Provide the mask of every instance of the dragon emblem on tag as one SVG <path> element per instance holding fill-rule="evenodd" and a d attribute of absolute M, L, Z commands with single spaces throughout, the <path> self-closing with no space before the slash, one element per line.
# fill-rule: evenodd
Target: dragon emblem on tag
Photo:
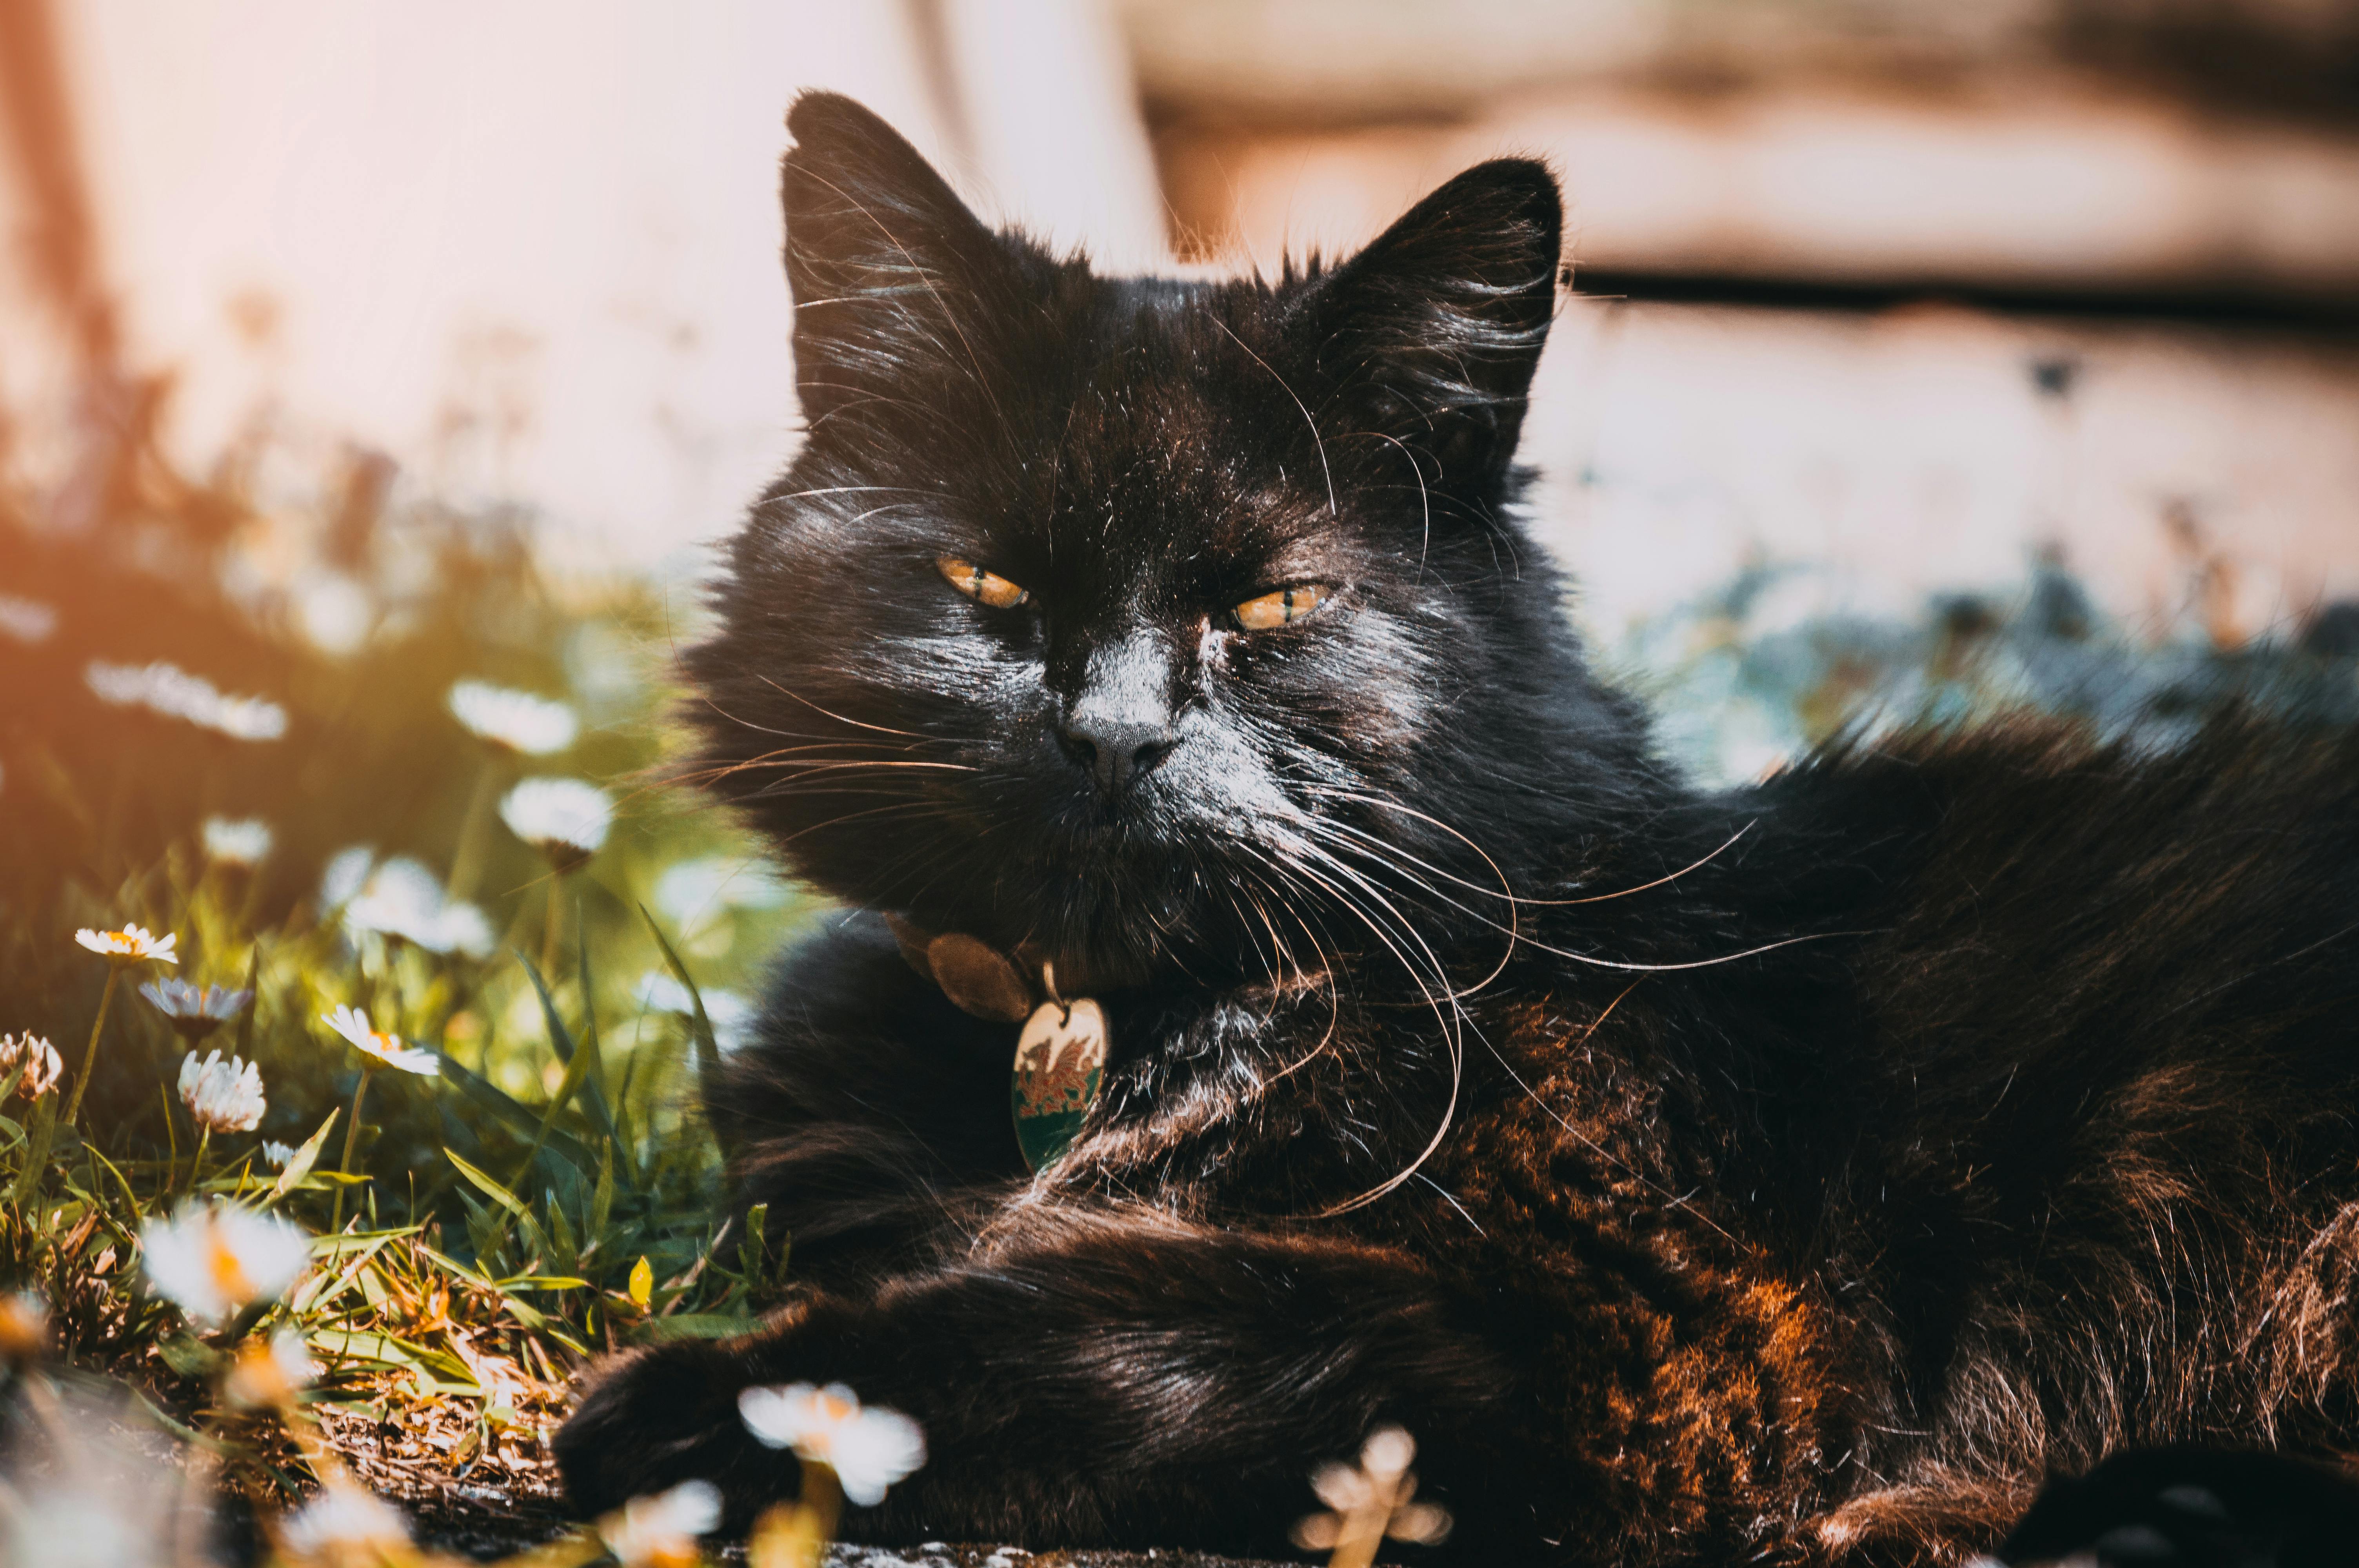
<path fill-rule="evenodd" d="M 1012 1074 L 1011 1102 L 1017 1140 L 1028 1167 L 1037 1172 L 1059 1157 L 1071 1144 L 1102 1086 L 1109 1037 L 1104 1012 L 1094 1000 L 1084 998 L 1067 1002 L 1051 1000 L 1033 1011 L 1021 1031 Z"/>

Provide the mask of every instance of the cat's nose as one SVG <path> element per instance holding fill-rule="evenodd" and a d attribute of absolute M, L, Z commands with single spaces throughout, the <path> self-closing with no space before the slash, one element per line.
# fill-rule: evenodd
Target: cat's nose
<path fill-rule="evenodd" d="M 1068 756 L 1090 772 L 1102 793 L 1109 799 L 1118 799 L 1129 790 L 1136 779 L 1161 763 L 1178 744 L 1177 731 L 1169 722 L 1154 723 L 1104 715 L 1093 715 L 1083 709 L 1069 717 L 1059 730 L 1060 742 Z"/>

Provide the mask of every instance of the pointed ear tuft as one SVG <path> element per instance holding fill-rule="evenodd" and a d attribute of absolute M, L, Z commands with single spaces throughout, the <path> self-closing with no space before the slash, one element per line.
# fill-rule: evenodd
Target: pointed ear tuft
<path fill-rule="evenodd" d="M 962 322 L 983 314 L 979 301 L 1012 277 L 1012 264 L 1004 247 L 911 145 L 872 112 L 841 94 L 813 91 L 799 96 L 787 119 L 795 145 L 781 163 L 786 269 L 795 305 L 794 340 L 798 379 L 806 424 L 814 426 L 839 409 L 876 397 L 905 397 L 929 364 L 962 345 Z"/>
<path fill-rule="evenodd" d="M 1316 285 L 1306 316 L 1321 364 L 1339 384 L 1354 418 L 1437 459 L 1445 486 L 1480 489 L 1495 480 L 1513 457 L 1532 376 L 1553 317 L 1562 225 L 1561 204 L 1555 178 L 1544 165 L 1530 159 L 1497 159 L 1471 168 L 1433 191 L 1372 243 Z"/>

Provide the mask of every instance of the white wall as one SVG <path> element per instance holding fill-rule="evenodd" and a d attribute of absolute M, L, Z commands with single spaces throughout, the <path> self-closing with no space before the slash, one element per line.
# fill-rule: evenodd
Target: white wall
<path fill-rule="evenodd" d="M 556 553 L 581 563 L 658 561 L 723 530 L 791 445 L 788 307 L 779 273 L 776 174 L 787 103 L 806 85 L 848 91 L 885 114 L 984 199 L 1136 265 L 1161 247 L 1151 170 L 1114 30 L 1092 0 L 1028 4 L 958 0 L 941 6 L 949 70 L 929 73 L 919 6 L 787 0 L 704 0 L 663 7 L 618 0 L 406 0 L 397 5 L 319 5 L 310 0 L 80 0 L 60 9 L 107 267 L 123 302 L 133 368 L 174 368 L 181 378 L 171 442 L 189 460 L 207 460 L 265 401 L 316 451 L 349 437 L 392 452 L 418 480 L 460 496 L 517 499 L 544 513 Z M 234 319 L 240 297 L 275 302 L 276 328 L 260 344 Z"/>

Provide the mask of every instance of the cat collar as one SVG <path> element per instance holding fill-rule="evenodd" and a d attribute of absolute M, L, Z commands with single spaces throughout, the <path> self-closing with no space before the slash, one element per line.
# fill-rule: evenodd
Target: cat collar
<path fill-rule="evenodd" d="M 1021 1024 L 1011 1073 L 1010 1108 L 1018 1144 L 1028 1167 L 1037 1172 L 1057 1159 L 1074 1141 L 1102 1087 L 1110 1038 L 1103 1009 L 1089 996 L 1069 999 L 1060 994 L 1054 963 L 1021 946 L 1011 954 L 964 933 L 934 934 L 900 916 L 888 914 L 886 920 L 906 960 L 963 1011 L 981 1019 Z"/>

